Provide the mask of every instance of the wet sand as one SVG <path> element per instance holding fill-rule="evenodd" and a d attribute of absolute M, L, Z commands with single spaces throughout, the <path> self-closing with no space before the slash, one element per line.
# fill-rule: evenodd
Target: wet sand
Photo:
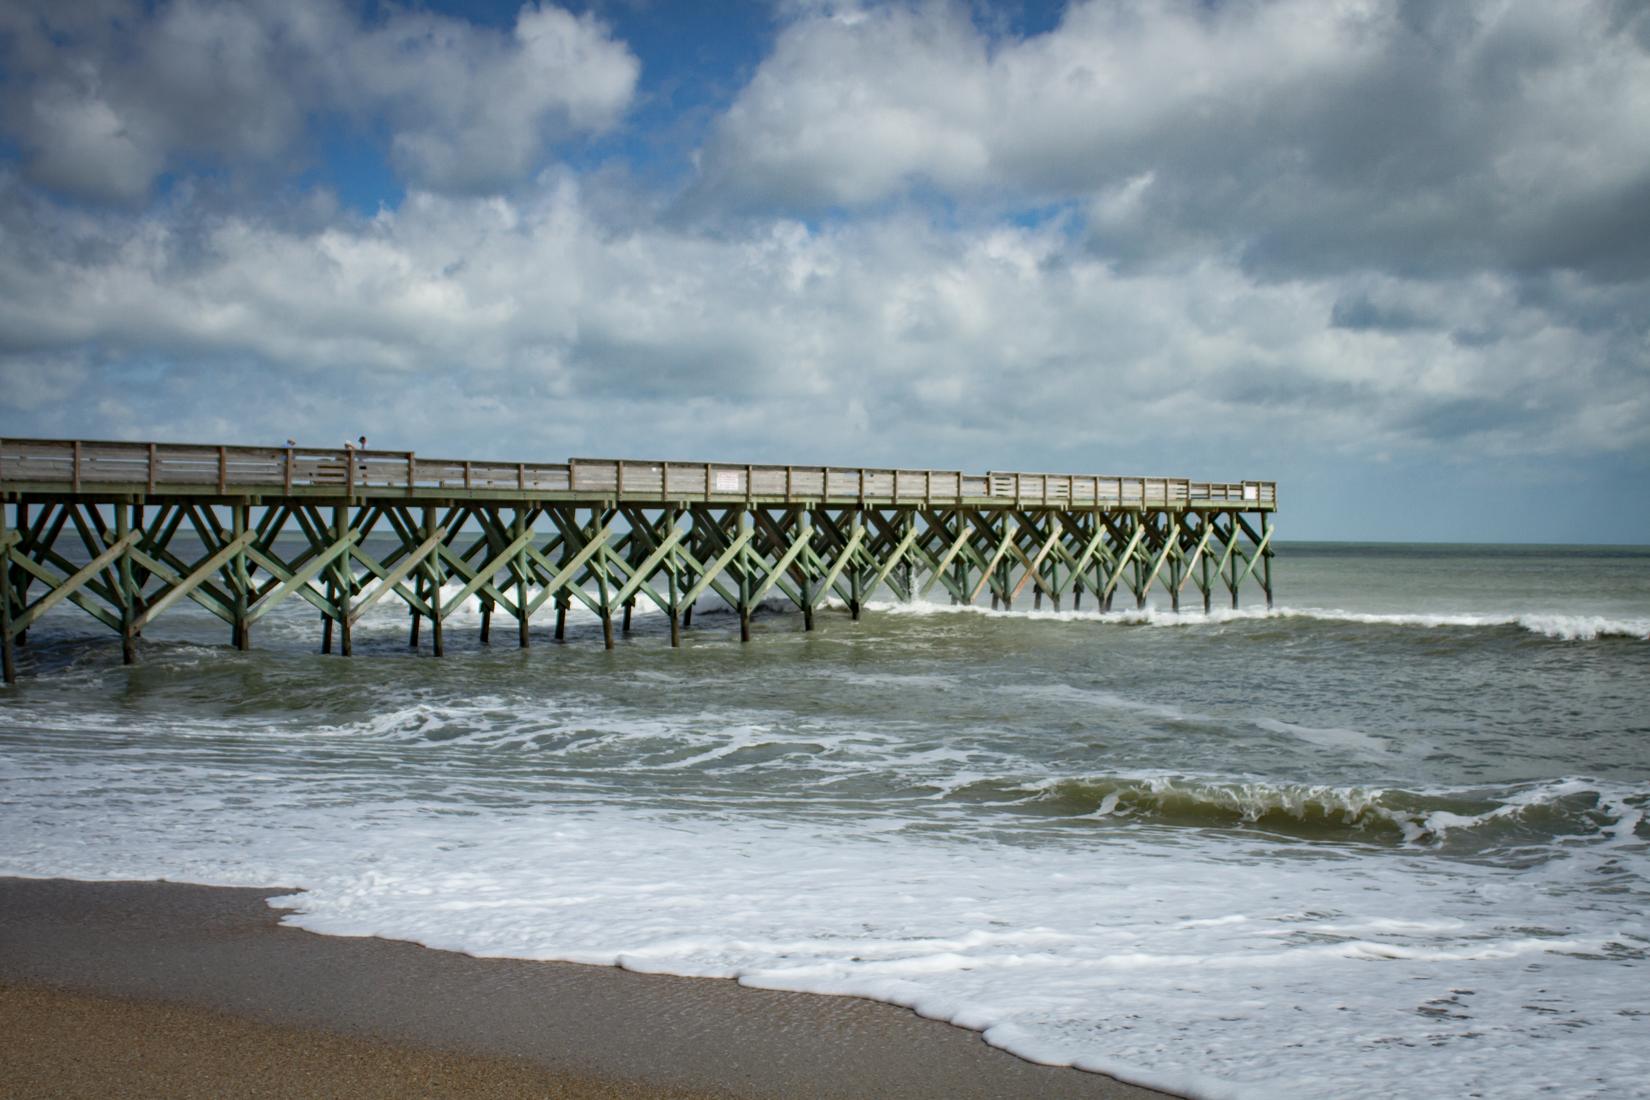
<path fill-rule="evenodd" d="M 0 878 L 0 1074 L 8 1096 L 422 1096 L 924 1098 L 1044 1097 L 1149 1100 L 1165 1095 L 1076 1070 L 1037 1066 L 990 1047 L 975 1033 L 865 1000 L 748 989 L 729 981 L 637 974 L 613 968 L 470 957 L 387 940 L 322 936 L 282 926 L 264 899 L 292 890 Z"/>

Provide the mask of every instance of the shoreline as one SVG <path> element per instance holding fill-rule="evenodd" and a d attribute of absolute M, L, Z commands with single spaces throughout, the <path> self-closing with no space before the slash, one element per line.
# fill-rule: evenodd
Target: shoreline
<path fill-rule="evenodd" d="M 877 1001 L 746 988 L 728 980 L 643 974 L 612 967 L 469 956 L 396 940 L 326 936 L 286 926 L 265 899 L 297 891 L 164 883 L 0 878 L 0 1019 L 27 1018 L 32 1028 L 0 1038 L 0 1065 L 49 1074 L 53 1066 L 114 1087 L 125 1095 L 148 1095 L 132 1067 L 147 1066 L 175 1085 L 176 1074 L 259 1072 L 263 1096 L 338 1095 L 350 1067 L 369 1066 L 368 1079 L 416 1080 L 423 1095 L 454 1095 L 442 1082 L 489 1083 L 489 1095 L 717 1098 L 878 1096 L 893 1099 L 1019 1097 L 1157 1100 L 1170 1095 L 1078 1069 L 1037 1065 L 988 1045 L 979 1034 Z M 280 1082 L 269 1081 L 265 1065 L 309 1067 Z M 62 1079 L 22 1095 L 65 1095 Z M 156 1068 L 157 1049 L 170 1059 L 171 1071 Z"/>

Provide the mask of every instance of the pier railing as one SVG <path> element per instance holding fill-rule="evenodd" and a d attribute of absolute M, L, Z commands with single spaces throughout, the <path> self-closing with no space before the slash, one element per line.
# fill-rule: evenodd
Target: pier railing
<path fill-rule="evenodd" d="M 619 499 L 721 502 L 743 499 L 865 501 L 918 504 L 1011 501 L 1024 505 L 1077 505 L 1179 507 L 1201 502 L 1230 503 L 1261 511 L 1276 508 L 1276 484 L 1270 481 L 1204 482 L 1181 478 L 992 471 L 980 474 L 942 470 L 575 458 L 561 464 L 426 458 L 411 452 L 358 449 L 266 448 L 221 445 L 0 439 L 0 489 L 82 491 L 189 491 L 230 495 L 269 493 L 375 496 L 401 492 L 409 496 L 520 494 L 553 497 L 603 495 Z"/>

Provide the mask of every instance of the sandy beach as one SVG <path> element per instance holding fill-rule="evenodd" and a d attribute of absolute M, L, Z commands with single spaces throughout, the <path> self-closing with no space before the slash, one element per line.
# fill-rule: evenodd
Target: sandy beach
<path fill-rule="evenodd" d="M 372 938 L 325 937 L 282 926 L 265 899 L 290 889 L 233 889 L 150 882 L 103 883 L 0 878 L 0 1074 L 11 1097 L 171 1096 L 788 1097 L 1027 1097 L 1143 1099 L 1165 1095 L 1079 1071 L 1033 1065 L 986 1045 L 979 1035 L 882 1004 L 856 999 L 746 989 L 733 982 L 638 974 L 612 968 L 473 957 Z"/>

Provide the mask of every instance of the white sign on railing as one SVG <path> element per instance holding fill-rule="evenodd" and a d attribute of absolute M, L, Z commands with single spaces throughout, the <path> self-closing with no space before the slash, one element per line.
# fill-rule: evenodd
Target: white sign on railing
<path fill-rule="evenodd" d="M 715 471 L 715 492 L 722 493 L 737 493 L 741 489 L 739 472 L 735 471 Z"/>

